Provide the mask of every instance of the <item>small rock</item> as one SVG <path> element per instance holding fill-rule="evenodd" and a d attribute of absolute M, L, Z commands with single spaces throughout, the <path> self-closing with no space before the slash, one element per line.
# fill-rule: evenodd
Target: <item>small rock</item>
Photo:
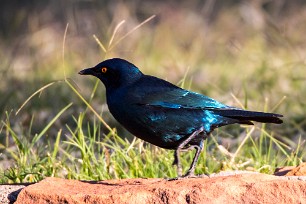
<path fill-rule="evenodd" d="M 306 164 L 305 162 L 299 165 L 299 166 L 294 168 L 284 175 L 289 176 L 306 176 Z"/>
<path fill-rule="evenodd" d="M 2 184 L 1 186 L 0 184 L 0 203 L 3 204 L 14 203 L 17 199 L 17 197 L 22 188 L 23 188 L 26 186 L 21 184 L 19 185 Z"/>
<path fill-rule="evenodd" d="M 296 167 L 294 166 L 285 166 L 283 167 L 279 167 L 275 169 L 274 175 L 277 176 L 284 176 L 293 169 Z"/>

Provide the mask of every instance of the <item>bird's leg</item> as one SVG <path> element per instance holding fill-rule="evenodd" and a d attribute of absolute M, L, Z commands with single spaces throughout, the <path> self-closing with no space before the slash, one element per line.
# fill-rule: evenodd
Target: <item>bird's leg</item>
<path fill-rule="evenodd" d="M 174 160 L 173 165 L 176 165 L 177 167 L 178 177 L 182 177 L 182 168 L 179 157 L 179 152 L 185 152 L 190 150 L 194 148 L 197 150 L 197 151 L 192 163 L 192 165 L 195 165 L 196 161 L 197 160 L 199 155 L 197 153 L 198 153 L 198 149 L 200 149 L 199 153 L 200 153 L 202 148 L 198 148 L 200 147 L 196 145 L 192 145 L 187 148 L 178 150 L 177 149 L 174 153 Z M 189 177 L 187 176 L 193 176 L 189 173 L 191 169 L 192 168 L 190 168 L 187 173 L 188 174 L 184 175 L 185 178 L 185 176 Z"/>
<path fill-rule="evenodd" d="M 189 176 L 193 174 L 196 162 L 197 162 L 199 154 L 202 148 L 197 145 L 193 145 L 187 148 L 184 148 L 186 145 L 200 133 L 204 130 L 202 126 L 200 129 L 193 132 L 188 138 L 183 141 L 182 142 L 175 151 L 174 154 L 174 160 L 173 164 L 177 166 L 178 177 L 182 177 L 182 169 L 180 161 L 179 156 L 180 151 L 187 151 L 193 148 L 196 148 L 196 153 L 191 166 L 186 175 L 184 176 Z"/>
<path fill-rule="evenodd" d="M 174 154 L 174 158 L 173 165 L 176 165 L 177 167 L 177 171 L 178 177 L 181 177 L 182 175 L 182 168 L 179 157 L 179 153 L 178 150 L 175 150 Z"/>
<path fill-rule="evenodd" d="M 186 177 L 193 177 L 194 175 L 195 166 L 198 160 L 200 153 L 203 148 L 203 140 L 202 140 L 200 145 L 199 146 L 195 145 L 192 146 L 196 149 L 196 152 L 191 165 L 189 169 L 185 175 L 183 176 Z"/>

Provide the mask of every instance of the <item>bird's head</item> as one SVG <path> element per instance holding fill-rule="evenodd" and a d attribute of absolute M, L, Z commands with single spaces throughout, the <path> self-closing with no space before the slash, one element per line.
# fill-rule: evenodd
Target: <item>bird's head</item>
<path fill-rule="evenodd" d="M 118 58 L 112 58 L 114 59 L 109 59 L 102 62 L 91 68 L 84 69 L 79 72 L 80 75 L 92 75 L 100 79 L 104 84 L 106 88 L 117 88 L 121 86 L 127 85 L 137 80 L 143 75 L 139 69 L 136 66 L 129 62 L 125 60 Z"/>

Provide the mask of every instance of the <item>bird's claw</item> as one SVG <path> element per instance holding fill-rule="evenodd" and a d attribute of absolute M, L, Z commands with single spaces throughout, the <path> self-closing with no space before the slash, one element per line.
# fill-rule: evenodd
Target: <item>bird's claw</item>
<path fill-rule="evenodd" d="M 193 174 L 190 174 L 186 173 L 185 175 L 176 177 L 174 178 L 167 179 L 167 181 L 172 181 L 185 179 L 194 178 L 210 178 L 210 175 L 208 174 L 204 174 L 196 175 L 192 173 Z"/>

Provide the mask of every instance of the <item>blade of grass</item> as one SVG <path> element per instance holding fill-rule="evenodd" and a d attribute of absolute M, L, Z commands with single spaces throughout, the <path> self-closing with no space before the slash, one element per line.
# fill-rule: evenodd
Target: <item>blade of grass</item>
<path fill-rule="evenodd" d="M 239 105 L 242 109 L 245 109 L 245 107 L 236 96 L 232 93 L 231 94 L 231 95 L 234 99 Z"/>
<path fill-rule="evenodd" d="M 16 145 L 19 152 L 19 153 L 23 152 L 24 148 L 24 146 L 20 139 L 18 137 L 16 133 L 12 130 L 9 119 L 8 117 L 9 117 L 8 113 L 6 112 L 7 119 L 5 123 L 3 122 L 5 121 L 2 121 L 7 130 L 11 135 L 15 144 Z M 8 147 L 7 150 L 13 158 L 17 161 L 19 158 L 18 154 L 17 154 L 13 151 L 11 151 Z"/>
<path fill-rule="evenodd" d="M 52 82 L 42 87 L 33 93 L 21 106 L 18 110 L 17 110 L 15 115 L 17 115 L 26 104 L 37 94 L 40 93 L 45 89 L 49 87 L 55 83 L 56 82 Z"/>
<path fill-rule="evenodd" d="M 247 134 L 241 143 L 238 147 L 234 154 L 233 155 L 232 159 L 231 157 L 231 162 L 234 163 L 234 161 L 239 152 L 242 148 L 243 146 L 249 138 L 255 129 L 254 125 L 249 132 Z"/>
<path fill-rule="evenodd" d="M 271 112 L 275 111 L 286 99 L 288 97 L 284 96 L 283 97 L 271 110 Z"/>
<path fill-rule="evenodd" d="M 66 81 L 66 82 L 69 86 L 74 92 L 86 105 L 96 116 L 109 131 L 114 135 L 116 135 L 115 131 L 108 125 L 105 121 L 93 108 L 83 97 L 74 87 L 69 81 Z"/>
<path fill-rule="evenodd" d="M 72 107 L 70 106 L 74 103 L 70 103 L 62 109 L 56 116 L 52 119 L 40 133 L 35 135 L 31 142 L 32 146 L 42 137 L 51 126 L 69 107 Z"/>
<path fill-rule="evenodd" d="M 62 46 L 62 61 L 64 73 L 64 77 L 66 81 L 66 76 L 65 61 L 65 45 L 67 33 L 69 25 L 69 23 L 67 23 L 64 34 Z"/>
<path fill-rule="evenodd" d="M 122 20 L 121 22 L 117 24 L 114 30 L 110 40 L 109 43 L 108 47 L 109 49 L 113 41 L 115 36 L 119 29 L 125 22 L 125 20 Z"/>
<path fill-rule="evenodd" d="M 107 52 L 107 51 L 103 44 L 102 43 L 95 34 L 94 36 L 93 34 L 93 37 L 97 43 L 106 54 Z"/>
<path fill-rule="evenodd" d="M 55 160 L 56 158 L 57 152 L 58 154 L 60 140 L 62 131 L 62 129 L 60 129 L 57 135 L 56 140 L 54 144 L 52 155 L 52 159 Z"/>
<path fill-rule="evenodd" d="M 178 82 L 182 85 L 180 85 L 181 88 L 185 88 L 185 83 L 189 70 L 190 70 L 190 66 L 188 66 L 186 71 L 185 72 L 184 76 L 183 76 L 182 80 L 181 80 Z"/>
<path fill-rule="evenodd" d="M 109 47 L 108 51 L 112 50 L 112 49 L 124 39 L 139 28 L 151 20 L 156 16 L 154 15 L 153 15 L 138 25 L 128 32 L 123 36 L 115 42 L 114 42 L 112 46 Z"/>

